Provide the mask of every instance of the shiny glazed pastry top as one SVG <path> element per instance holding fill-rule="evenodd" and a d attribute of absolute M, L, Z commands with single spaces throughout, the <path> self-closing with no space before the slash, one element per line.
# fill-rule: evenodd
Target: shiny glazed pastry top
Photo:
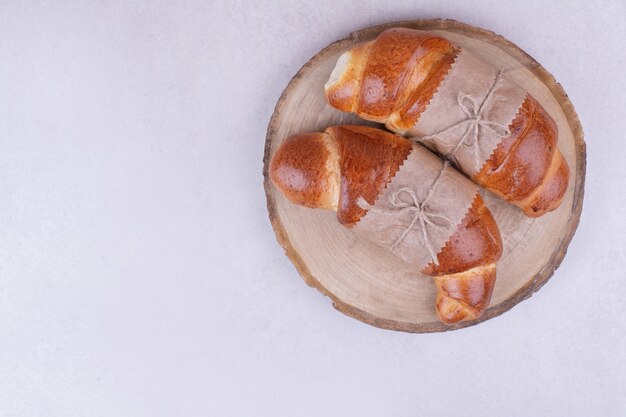
<path fill-rule="evenodd" d="M 417 123 L 451 69 L 461 49 L 439 35 L 405 28 L 393 28 L 383 32 L 373 41 L 358 44 L 340 57 L 325 87 L 325 95 L 329 105 L 346 112 L 352 112 L 364 119 L 384 123 L 389 130 L 404 135 Z M 531 95 L 527 95 L 521 104 L 515 118 L 508 127 L 508 132 L 478 172 L 468 173 L 473 181 L 519 207 L 530 217 L 538 217 L 557 208 L 561 202 L 567 188 L 570 174 L 568 166 L 557 146 L 558 136 L 557 126 L 551 117 Z M 467 80 L 471 79 L 472 73 L 467 73 Z"/>

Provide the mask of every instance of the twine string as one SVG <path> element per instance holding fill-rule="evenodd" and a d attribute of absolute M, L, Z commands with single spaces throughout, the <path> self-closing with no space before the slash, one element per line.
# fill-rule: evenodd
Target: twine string
<path fill-rule="evenodd" d="M 477 99 L 468 94 L 460 93 L 457 98 L 457 102 L 466 117 L 463 119 L 451 125 L 433 133 L 416 138 L 417 141 L 421 143 L 433 140 L 438 136 L 449 132 L 461 126 L 467 126 L 463 134 L 450 152 L 444 155 L 446 158 L 456 162 L 456 154 L 462 146 L 471 147 L 476 165 L 476 170 L 480 170 L 480 129 L 483 128 L 489 129 L 501 136 L 508 134 L 508 127 L 499 123 L 487 120 L 484 118 L 482 113 L 487 102 L 491 99 L 505 70 L 500 70 L 495 77 L 493 82 L 484 99 L 479 104 Z"/>
<path fill-rule="evenodd" d="M 449 217 L 442 214 L 434 212 L 428 209 L 429 204 L 442 177 L 449 165 L 447 161 L 443 161 L 443 165 L 425 198 L 420 202 L 414 190 L 408 187 L 403 187 L 396 190 L 389 196 L 389 202 L 392 208 L 383 208 L 371 205 L 360 196 L 358 204 L 361 208 L 388 215 L 400 217 L 407 213 L 411 213 L 411 220 L 400 235 L 390 246 L 391 251 L 396 249 L 416 226 L 421 232 L 424 244 L 433 262 L 438 266 L 437 255 L 432 244 L 430 236 L 428 232 L 428 228 L 440 231 L 447 231 L 456 225 Z M 435 220 L 443 221 L 446 225 L 445 226 L 435 223 Z M 408 202 L 402 199 L 401 195 L 408 197 Z"/>

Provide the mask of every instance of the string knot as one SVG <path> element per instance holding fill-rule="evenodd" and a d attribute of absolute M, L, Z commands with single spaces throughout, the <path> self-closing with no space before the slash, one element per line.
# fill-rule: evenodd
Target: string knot
<path fill-rule="evenodd" d="M 442 167 L 437 177 L 431 186 L 426 197 L 420 202 L 414 190 L 408 187 L 399 188 L 392 193 L 389 198 L 389 203 L 392 208 L 382 208 L 371 205 L 361 197 L 359 199 L 357 203 L 361 208 L 385 214 L 400 217 L 410 212 L 411 220 L 399 237 L 391 244 L 390 249 L 395 250 L 413 229 L 418 228 L 421 232 L 424 244 L 434 264 L 438 265 L 437 255 L 433 246 L 428 232 L 428 228 L 440 231 L 450 231 L 455 225 L 453 221 L 444 215 L 429 210 L 429 205 L 442 175 L 449 165 L 445 160 Z M 445 225 L 436 224 L 437 219 Z M 401 198 L 404 194 L 409 200 Z"/>
<path fill-rule="evenodd" d="M 460 93 L 457 98 L 457 102 L 466 117 L 463 119 L 445 128 L 424 136 L 416 138 L 418 142 L 425 142 L 434 139 L 440 135 L 451 131 L 459 127 L 466 127 L 465 131 L 451 151 L 444 155 L 448 159 L 456 162 L 456 154 L 462 146 L 471 147 L 474 155 L 475 169 L 477 172 L 481 166 L 481 151 L 479 143 L 481 128 L 493 130 L 498 136 L 504 136 L 508 134 L 508 127 L 499 123 L 487 120 L 482 114 L 486 104 L 492 96 L 504 71 L 500 70 L 497 74 L 486 96 L 480 103 L 473 97 L 468 94 Z"/>

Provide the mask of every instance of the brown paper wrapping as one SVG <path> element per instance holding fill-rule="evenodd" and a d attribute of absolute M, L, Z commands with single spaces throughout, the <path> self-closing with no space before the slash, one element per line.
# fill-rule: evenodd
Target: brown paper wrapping
<path fill-rule="evenodd" d="M 506 77 L 506 72 L 498 69 L 474 56 L 463 48 L 459 53 L 448 74 L 441 84 L 415 126 L 408 130 L 405 134 L 439 153 L 455 163 L 460 170 L 471 176 L 477 173 L 489 158 L 496 147 L 508 133 L 508 128 L 517 114 L 526 96 L 527 92 Z"/>
<path fill-rule="evenodd" d="M 367 239 L 390 250 L 406 262 L 417 266 L 420 270 L 431 262 L 437 263 L 436 256 L 449 239 L 470 208 L 479 188 L 444 161 L 422 146 L 415 144 L 411 152 L 395 176 L 377 198 L 372 206 L 361 200 L 361 205 L 369 210 L 353 228 L 355 232 Z"/>

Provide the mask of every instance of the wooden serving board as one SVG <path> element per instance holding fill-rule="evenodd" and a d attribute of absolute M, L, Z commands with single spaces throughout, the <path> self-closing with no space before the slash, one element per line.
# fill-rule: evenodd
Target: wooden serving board
<path fill-rule="evenodd" d="M 287 86 L 279 100 L 269 124 L 266 141 L 263 172 L 269 215 L 278 240 L 306 283 L 331 298 L 335 309 L 374 326 L 409 332 L 437 332 L 469 326 L 499 315 L 530 296 L 547 282 L 561 262 L 579 221 L 583 201 L 586 155 L 582 129 L 574 109 L 562 88 L 542 66 L 517 46 L 492 32 L 451 20 L 434 19 L 399 22 L 367 28 L 353 33 L 346 38 L 330 44 L 307 62 Z M 339 56 L 357 43 L 370 40 L 389 27 L 407 27 L 435 32 L 468 49 L 499 67 L 514 68 L 508 75 L 532 94 L 554 118 L 559 130 L 559 147 L 569 165 L 571 172 L 569 187 L 561 205 L 557 210 L 537 219 L 528 218 L 516 207 L 483 190 L 483 197 L 499 225 L 504 245 L 504 252 L 497 270 L 497 279 L 490 306 L 479 319 L 446 327 L 438 321 L 434 306 L 436 290 L 432 279 L 407 266 L 388 251 L 359 238 L 338 223 L 334 212 L 304 208 L 288 202 L 272 184 L 268 175 L 269 161 L 281 142 L 291 134 L 324 130 L 328 126 L 340 124 L 374 124 L 362 121 L 358 117 L 335 110 L 324 101 L 323 88 Z"/>

